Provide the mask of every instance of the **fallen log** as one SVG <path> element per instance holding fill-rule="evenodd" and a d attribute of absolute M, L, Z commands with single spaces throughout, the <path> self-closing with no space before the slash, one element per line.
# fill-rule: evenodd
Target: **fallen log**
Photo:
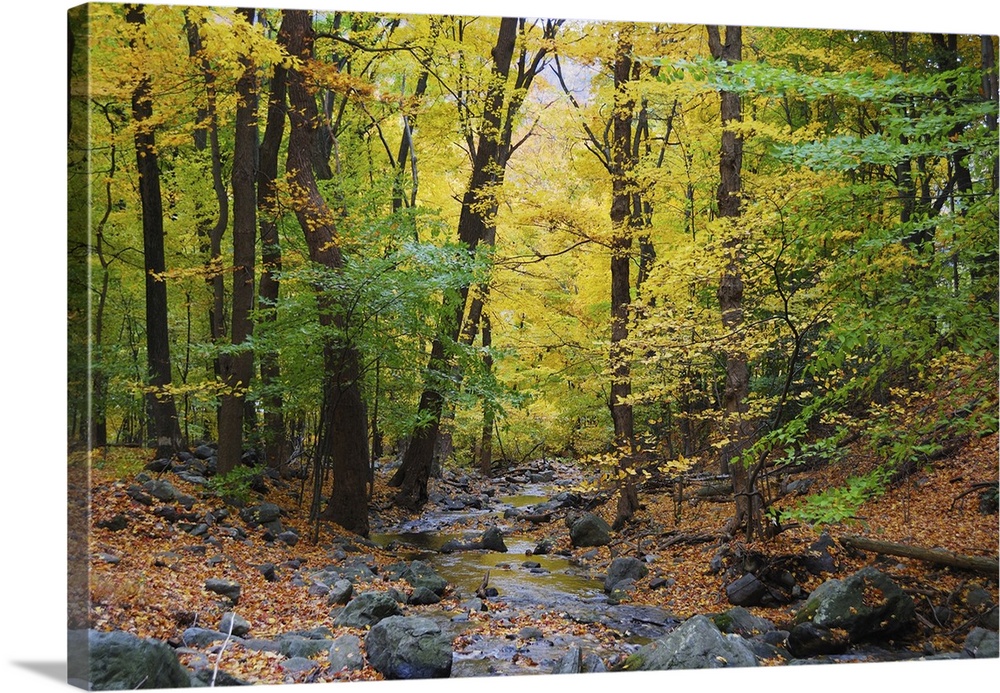
<path fill-rule="evenodd" d="M 944 549 L 932 549 L 892 542 L 871 539 L 855 535 L 846 535 L 839 539 L 840 543 L 846 547 L 883 554 L 916 559 L 946 566 L 988 574 L 995 577 L 1000 571 L 1000 562 L 999 558 L 960 555 Z"/>

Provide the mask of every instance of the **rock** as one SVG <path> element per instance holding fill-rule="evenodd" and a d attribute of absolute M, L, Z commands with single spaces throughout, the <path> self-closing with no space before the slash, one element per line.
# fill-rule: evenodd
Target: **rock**
<path fill-rule="evenodd" d="M 356 636 L 347 634 L 337 638 L 330 643 L 329 654 L 330 668 L 334 671 L 351 671 L 363 668 L 364 663 L 360 648 L 361 640 Z"/>
<path fill-rule="evenodd" d="M 584 513 L 575 519 L 569 527 L 571 543 L 574 547 L 595 546 L 603 546 L 610 543 L 610 525 L 597 515 L 590 513 Z"/>
<path fill-rule="evenodd" d="M 234 605 L 238 603 L 241 593 L 241 586 L 237 583 L 232 581 L 221 579 L 211 578 L 205 581 L 205 589 L 228 598 Z"/>
<path fill-rule="evenodd" d="M 794 623 L 800 624 L 808 621 L 825 628 L 846 630 L 852 643 L 876 635 L 883 636 L 895 634 L 911 626 L 915 617 L 915 609 L 911 598 L 886 575 L 871 567 L 867 567 L 843 580 L 831 579 L 820 585 L 810 596 L 803 607 L 795 614 Z"/>
<path fill-rule="evenodd" d="M 849 644 L 848 638 L 841 630 L 839 634 L 829 629 L 811 622 L 804 622 L 793 627 L 787 638 L 787 646 L 790 653 L 795 657 L 800 659 L 824 655 L 840 654 L 846 651 Z"/>
<path fill-rule="evenodd" d="M 726 591 L 727 597 L 730 603 L 736 606 L 759 606 L 769 595 L 769 589 L 764 583 L 760 581 L 754 573 L 748 572 L 727 586 Z"/>
<path fill-rule="evenodd" d="M 278 667 L 283 671 L 295 676 L 309 673 L 319 668 L 319 663 L 310 659 L 302 657 L 293 657 L 278 663 Z"/>
<path fill-rule="evenodd" d="M 327 603 L 330 605 L 346 605 L 350 600 L 353 593 L 353 585 L 348 579 L 339 579 L 329 589 L 327 596 Z"/>
<path fill-rule="evenodd" d="M 503 534 L 499 528 L 495 527 L 489 527 L 483 534 L 480 540 L 483 549 L 496 552 L 504 553 L 508 550 L 504 542 Z"/>
<path fill-rule="evenodd" d="M 391 616 L 380 621 L 370 629 L 364 641 L 369 663 L 387 679 L 447 678 L 451 672 L 453 654 L 451 640 L 433 620 L 420 617 Z"/>
<path fill-rule="evenodd" d="M 292 658 L 311 658 L 323 652 L 327 652 L 330 646 L 331 641 L 327 639 L 316 639 L 294 634 L 285 634 L 278 637 L 279 651 L 282 655 Z"/>
<path fill-rule="evenodd" d="M 86 673 L 90 690 L 132 690 L 140 688 L 185 688 L 191 685 L 189 674 L 180 664 L 172 648 L 163 642 L 142 639 L 135 635 L 121 631 L 101 632 L 90 629 L 88 636 L 89 669 Z"/>
<path fill-rule="evenodd" d="M 245 508 L 239 511 L 240 516 L 246 523 L 252 527 L 263 525 L 268 526 L 279 521 L 281 512 L 280 507 L 272 503 L 261 503 L 261 504 Z"/>
<path fill-rule="evenodd" d="M 206 460 L 216 455 L 216 450 L 213 446 L 206 444 L 197 446 L 193 452 L 194 456 L 199 459 Z"/>
<path fill-rule="evenodd" d="M 218 644 L 227 640 L 241 640 L 237 637 L 231 637 L 225 632 L 209 629 L 197 627 L 191 627 L 183 631 L 181 638 L 185 646 L 203 648 L 218 642 Z"/>
<path fill-rule="evenodd" d="M 177 500 L 178 493 L 171 483 L 165 480 L 152 480 L 143 484 L 143 490 L 158 500 L 165 502 L 171 502 Z"/>
<path fill-rule="evenodd" d="M 604 591 L 609 594 L 615 586 L 620 582 L 627 579 L 638 580 L 648 575 L 648 569 L 642 561 L 633 557 L 618 557 L 613 560 L 608 568 L 604 584 Z"/>
<path fill-rule="evenodd" d="M 419 588 L 423 587 L 432 591 L 440 597 L 444 594 L 448 585 L 447 581 L 442 577 L 428 564 L 422 561 L 414 560 L 399 573 L 399 579 L 404 580 L 415 588 Z"/>
<path fill-rule="evenodd" d="M 441 601 L 441 597 L 429 588 L 421 586 L 414 589 L 411 595 L 406 600 L 407 603 L 413 605 L 428 605 L 437 603 Z"/>
<path fill-rule="evenodd" d="M 669 577 L 659 576 L 650 580 L 649 588 L 653 590 L 668 588 L 676 584 L 676 579 Z"/>
<path fill-rule="evenodd" d="M 299 540 L 298 534 L 291 530 L 287 530 L 278 534 L 276 538 L 279 541 L 291 547 L 296 545 Z"/>
<path fill-rule="evenodd" d="M 723 635 L 715 625 L 706 616 L 698 615 L 687 620 L 671 633 L 644 646 L 626 660 L 625 668 L 632 670 L 655 670 L 748 667 L 757 665 L 757 659 L 745 641 L 737 635 Z"/>
<path fill-rule="evenodd" d="M 1000 637 L 996 631 L 990 631 L 980 627 L 976 627 L 970 632 L 965 641 L 963 646 L 962 655 L 964 657 L 981 659 L 986 658 L 995 658 L 1000 657 Z"/>
<path fill-rule="evenodd" d="M 158 458 L 151 461 L 144 466 L 145 470 L 156 474 L 160 474 L 170 469 L 171 465 L 171 461 L 166 458 Z"/>
<path fill-rule="evenodd" d="M 219 631 L 223 633 L 232 633 L 233 636 L 242 637 L 248 634 L 251 624 L 245 619 L 232 612 L 226 612 L 220 621 Z"/>
<path fill-rule="evenodd" d="M 531 640 L 540 640 L 544 637 L 544 633 L 540 628 L 533 626 L 525 626 L 519 630 L 517 637 L 518 639 Z"/>
<path fill-rule="evenodd" d="M 105 529 L 115 532 L 125 529 L 128 525 L 128 520 L 123 514 L 117 514 L 109 520 L 101 520 L 96 523 L 97 527 Z"/>
<path fill-rule="evenodd" d="M 711 618 L 722 633 L 733 633 L 745 637 L 756 635 L 772 631 L 776 628 L 773 623 L 767 619 L 756 616 L 743 607 L 735 607 Z"/>
<path fill-rule="evenodd" d="M 145 506 L 152 506 L 154 503 L 154 499 L 143 490 L 142 487 L 135 485 L 131 485 L 126 490 L 126 494 L 133 500 Z"/>
<path fill-rule="evenodd" d="M 568 652 L 559 659 L 552 672 L 554 674 L 576 674 L 582 672 L 582 652 L 578 646 L 573 645 Z"/>
<path fill-rule="evenodd" d="M 267 582 L 276 582 L 278 579 L 276 572 L 276 566 L 272 563 L 267 563 L 256 566 Z"/>
<path fill-rule="evenodd" d="M 594 653 L 590 653 L 583 657 L 581 668 L 584 673 L 601 673 L 609 671 L 601 658 Z"/>
<path fill-rule="evenodd" d="M 386 593 L 374 592 L 363 592 L 352 599 L 335 617 L 333 623 L 338 626 L 355 627 L 361 628 L 374 625 L 386 618 L 403 614 L 395 598 Z"/>
<path fill-rule="evenodd" d="M 553 545 L 552 541 L 548 539 L 543 539 L 536 545 L 532 551 L 533 555 L 547 555 L 552 551 Z"/>

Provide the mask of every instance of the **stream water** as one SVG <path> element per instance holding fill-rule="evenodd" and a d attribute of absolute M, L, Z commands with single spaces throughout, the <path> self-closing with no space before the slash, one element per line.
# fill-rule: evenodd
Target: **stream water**
<path fill-rule="evenodd" d="M 423 560 L 431 565 L 452 587 L 460 599 L 471 599 L 489 570 L 489 585 L 499 592 L 497 600 L 506 605 L 502 611 L 491 611 L 491 617 L 501 620 L 528 613 L 539 616 L 543 614 L 572 623 L 602 623 L 621 633 L 621 639 L 615 648 L 600 642 L 595 637 L 547 634 L 543 638 L 516 642 L 501 636 L 479 636 L 466 649 L 456 652 L 452 676 L 467 676 L 547 673 L 573 645 L 606 659 L 633 650 L 643 643 L 667 632 L 676 622 L 669 613 L 650 607 L 609 604 L 603 589 L 603 576 L 592 575 L 589 568 L 561 555 L 533 555 L 536 540 L 516 535 L 507 535 L 503 515 L 508 508 L 525 508 L 549 500 L 544 487 L 530 486 L 517 495 L 498 496 L 489 510 L 433 511 L 425 513 L 421 518 L 369 537 L 376 543 L 391 548 L 402 560 Z M 463 532 L 456 526 L 472 514 L 481 515 L 486 524 L 493 523 L 503 531 L 508 553 L 473 550 L 440 553 L 441 546 L 452 540 L 467 543 L 479 539 L 482 530 Z M 436 618 L 449 621 L 449 627 L 460 632 L 463 628 L 460 615 L 443 612 Z"/>

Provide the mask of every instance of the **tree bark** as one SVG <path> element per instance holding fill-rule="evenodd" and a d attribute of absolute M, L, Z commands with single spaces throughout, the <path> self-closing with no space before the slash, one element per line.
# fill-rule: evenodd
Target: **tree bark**
<path fill-rule="evenodd" d="M 746 416 L 749 385 L 748 357 L 739 343 L 737 335 L 743 323 L 743 305 L 742 252 L 738 236 L 732 235 L 724 242 L 728 257 L 720 279 L 717 294 L 724 328 L 730 336 L 726 352 L 726 374 L 723 402 L 726 434 L 730 441 L 723 447 L 720 462 L 720 472 L 732 474 L 735 502 L 734 527 L 744 531 L 748 540 L 764 535 L 763 500 L 749 466 L 738 459 L 752 434 L 752 427 Z M 719 172 L 720 182 L 717 192 L 718 217 L 735 221 L 741 216 L 741 198 L 742 138 L 731 126 L 742 121 L 740 95 L 734 92 L 722 91 L 720 95 L 722 126 Z M 707 26 L 712 58 L 731 64 L 742 60 L 742 29 L 737 26 L 726 26 L 724 42 L 717 26 Z"/>
<path fill-rule="evenodd" d="M 368 508 L 366 488 L 368 473 L 368 445 L 366 413 L 360 389 L 360 357 L 355 346 L 346 339 L 345 326 L 334 295 L 317 290 L 319 317 L 325 333 L 323 349 L 324 368 L 320 439 L 316 463 L 317 475 L 328 463 L 333 473 L 333 490 L 321 517 L 365 537 L 369 531 Z M 335 271 L 344 268 L 332 212 L 321 195 L 313 175 L 310 154 L 318 119 L 317 105 L 303 74 L 297 70 L 289 70 L 287 84 L 291 127 L 286 168 L 293 193 L 295 214 L 304 232 L 312 261 Z M 314 37 L 311 12 L 298 10 L 285 10 L 279 39 L 283 38 L 289 53 L 305 62 L 312 60 Z"/>
<path fill-rule="evenodd" d="M 285 123 L 286 69 L 278 64 L 272 77 L 265 129 L 260 146 L 257 173 L 258 217 L 261 248 L 261 270 L 258 291 L 258 307 L 262 323 L 275 323 L 277 316 L 277 303 L 279 296 L 282 259 L 277 223 L 280 213 L 277 206 L 276 191 L 279 152 Z M 268 465 L 284 475 L 289 450 L 283 414 L 283 398 L 279 389 L 281 372 L 277 353 L 268 349 L 259 355 L 265 434 L 264 438 L 265 454 Z"/>
<path fill-rule="evenodd" d="M 609 358 L 611 371 L 610 406 L 614 429 L 614 440 L 623 476 L 620 486 L 614 526 L 619 528 L 630 519 L 638 508 L 638 493 L 632 476 L 635 457 L 633 405 L 628 401 L 631 394 L 630 352 L 626 344 L 629 334 L 629 306 L 631 302 L 630 264 L 633 241 L 633 225 L 632 202 L 635 188 L 634 171 L 636 163 L 632 146 L 634 98 L 628 93 L 632 74 L 632 45 L 633 25 L 627 24 L 620 28 L 617 41 L 614 68 L 615 99 L 612 120 L 611 174 L 612 192 L 610 214 L 612 229 L 610 271 L 611 337 Z"/>
<path fill-rule="evenodd" d="M 225 388 L 221 401 L 219 423 L 218 474 L 224 474 L 236 468 L 242 456 L 243 442 L 244 405 L 252 374 L 252 352 L 247 342 L 252 333 L 251 311 L 254 301 L 255 240 L 257 231 L 255 173 L 257 154 L 257 88 L 256 69 L 248 56 L 240 56 L 240 64 L 243 70 L 236 84 L 237 98 L 232 173 L 233 217 L 233 270 L 231 344 L 237 350 L 220 357 L 221 374 Z M 239 9 L 237 13 L 253 24 L 254 9 Z"/>
<path fill-rule="evenodd" d="M 157 457 L 169 456 L 180 447 L 180 431 L 174 399 L 169 390 L 172 380 L 168 329 L 167 324 L 168 310 L 166 284 L 162 275 L 165 270 L 163 215 L 159 168 L 154 131 L 148 123 L 153 114 L 150 76 L 144 73 L 132 93 L 131 106 L 135 127 L 134 137 L 142 214 L 146 307 L 145 305 L 147 357 L 149 390 L 146 395 L 146 404 L 152 420 Z M 126 19 L 140 35 L 146 23 L 143 5 L 127 5 Z M 140 38 L 132 40 L 133 50 L 139 49 Z"/>

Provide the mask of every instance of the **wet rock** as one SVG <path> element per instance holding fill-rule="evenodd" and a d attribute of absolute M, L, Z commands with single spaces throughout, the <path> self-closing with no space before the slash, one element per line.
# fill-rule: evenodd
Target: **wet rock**
<path fill-rule="evenodd" d="M 708 617 L 698 615 L 689 619 L 668 635 L 644 646 L 627 659 L 625 668 L 632 670 L 657 670 L 719 668 L 757 666 L 757 660 L 752 650 L 742 638 L 736 635 L 723 635 Z"/>
<path fill-rule="evenodd" d="M 633 557 L 616 557 L 609 565 L 604 583 L 604 591 L 609 594 L 618 584 L 624 580 L 631 580 L 636 581 L 648 575 L 648 569 L 642 561 Z"/>
<path fill-rule="evenodd" d="M 549 554 L 552 550 L 553 546 L 553 542 L 548 539 L 543 539 L 534 547 L 532 551 L 533 555 L 545 555 Z"/>
<path fill-rule="evenodd" d="M 395 598 L 386 593 L 380 592 L 363 592 L 352 599 L 335 617 L 333 623 L 338 626 L 354 627 L 361 628 L 374 625 L 386 618 L 403 614 Z"/>
<path fill-rule="evenodd" d="M 825 628 L 846 630 L 852 643 L 875 635 L 884 636 L 895 634 L 911 627 L 915 617 L 915 609 L 912 599 L 895 583 L 887 576 L 874 568 L 867 567 L 843 580 L 832 579 L 825 582 L 816 589 L 794 617 L 794 623 L 799 624 L 809 621 Z"/>
<path fill-rule="evenodd" d="M 88 635 L 88 655 L 89 669 L 85 674 L 92 690 L 132 690 L 140 688 L 190 688 L 190 678 L 186 670 L 179 663 L 176 655 L 170 646 L 159 641 L 142 639 L 132 634 L 120 631 L 104 632 L 89 630 Z"/>
<path fill-rule="evenodd" d="M 418 617 L 391 616 L 380 621 L 370 629 L 364 641 L 369 663 L 387 679 L 447 678 L 451 672 L 453 654 L 451 640 L 432 619 Z"/>
<path fill-rule="evenodd" d="M 484 550 L 504 553 L 508 550 L 504 542 L 502 531 L 496 527 L 489 527 L 483 534 L 479 542 Z"/>
<path fill-rule="evenodd" d="M 356 636 L 348 634 L 337 638 L 330 643 L 329 654 L 330 667 L 333 671 L 356 670 L 363 668 L 364 663 L 360 648 L 361 640 Z"/>
<path fill-rule="evenodd" d="M 415 588 L 426 588 L 440 596 L 444 594 L 448 585 L 447 581 L 442 577 L 428 564 L 422 561 L 416 560 L 413 561 L 399 573 L 399 579 L 404 580 Z"/>
<path fill-rule="evenodd" d="M 574 547 L 595 546 L 604 546 L 610 543 L 610 525 L 600 517 L 591 513 L 584 513 L 573 520 L 569 526 L 571 543 Z"/>

